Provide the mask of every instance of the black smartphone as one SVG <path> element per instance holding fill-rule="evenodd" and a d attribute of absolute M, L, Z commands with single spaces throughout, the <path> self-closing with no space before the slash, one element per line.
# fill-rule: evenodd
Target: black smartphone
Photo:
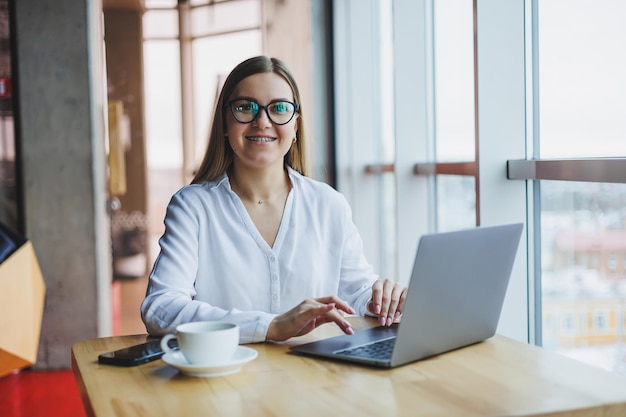
<path fill-rule="evenodd" d="M 100 364 L 104 364 L 129 367 L 138 365 L 159 359 L 164 353 L 160 345 L 160 339 L 147 341 L 147 342 L 122 349 L 101 354 L 97 357 Z M 168 345 L 174 349 L 178 348 L 176 340 L 171 340 Z"/>

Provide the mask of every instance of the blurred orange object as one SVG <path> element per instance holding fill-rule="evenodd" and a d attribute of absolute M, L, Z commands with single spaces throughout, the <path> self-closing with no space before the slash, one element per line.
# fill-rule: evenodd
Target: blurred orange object
<path fill-rule="evenodd" d="M 31 242 L 27 241 L 0 264 L 0 377 L 14 371 L 36 363 L 44 305 L 45 293 L 45 285 L 39 265 Z"/>

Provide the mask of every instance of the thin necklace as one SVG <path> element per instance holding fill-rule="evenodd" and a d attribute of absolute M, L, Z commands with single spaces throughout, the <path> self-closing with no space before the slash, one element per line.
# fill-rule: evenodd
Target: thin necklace
<path fill-rule="evenodd" d="M 266 199 L 260 198 L 262 199 L 257 200 L 257 204 L 260 205 L 264 205 Z M 231 183 L 231 188 L 235 193 L 240 194 L 235 190 L 238 188 Z"/>

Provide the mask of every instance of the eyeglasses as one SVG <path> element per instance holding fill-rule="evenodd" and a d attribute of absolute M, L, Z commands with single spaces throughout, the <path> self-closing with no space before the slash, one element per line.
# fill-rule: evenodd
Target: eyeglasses
<path fill-rule="evenodd" d="M 267 106 L 262 106 L 257 102 L 253 100 L 245 98 L 239 98 L 225 103 L 225 107 L 229 107 L 233 116 L 238 122 L 246 124 L 252 122 L 257 119 L 261 109 L 264 109 L 270 121 L 276 125 L 283 125 L 290 122 L 299 109 L 299 105 L 290 101 L 280 100 L 271 101 Z"/>

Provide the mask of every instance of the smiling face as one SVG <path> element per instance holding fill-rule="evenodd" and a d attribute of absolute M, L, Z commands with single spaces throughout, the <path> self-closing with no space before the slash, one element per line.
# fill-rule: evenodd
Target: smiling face
<path fill-rule="evenodd" d="M 285 155 L 289 150 L 296 135 L 298 114 L 297 114 L 287 123 L 283 125 L 276 125 L 269 119 L 266 111 L 261 108 L 255 120 L 249 123 L 240 123 L 234 117 L 230 109 L 226 109 L 226 132 L 228 140 L 233 152 L 235 168 L 240 164 L 246 167 L 256 169 L 275 167 L 282 169 Z M 251 75 L 243 79 L 237 86 L 230 97 L 229 101 L 244 97 L 255 101 L 262 106 L 266 106 L 275 100 L 294 101 L 293 93 L 287 81 L 277 74 L 270 72 Z"/>

